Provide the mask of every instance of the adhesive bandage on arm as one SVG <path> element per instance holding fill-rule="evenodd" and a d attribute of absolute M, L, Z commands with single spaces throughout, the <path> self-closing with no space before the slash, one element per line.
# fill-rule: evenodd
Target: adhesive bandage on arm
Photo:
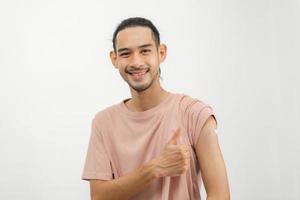
<path fill-rule="evenodd" d="M 218 133 L 217 129 L 214 129 L 214 133 L 217 134 L 218 134 Z"/>

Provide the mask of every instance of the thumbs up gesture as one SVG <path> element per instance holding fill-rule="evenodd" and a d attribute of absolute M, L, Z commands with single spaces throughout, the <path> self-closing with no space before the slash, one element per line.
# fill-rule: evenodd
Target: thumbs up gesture
<path fill-rule="evenodd" d="M 180 136 L 181 132 L 180 133 L 180 128 L 178 127 L 177 129 L 170 140 L 168 141 L 167 146 L 170 145 L 176 145 L 177 143 L 177 141 Z"/>
<path fill-rule="evenodd" d="M 168 176 L 179 176 L 184 173 L 186 172 L 190 165 L 190 149 L 188 145 L 183 144 L 179 144 L 177 143 L 180 136 L 181 135 L 180 128 L 178 128 L 170 139 L 165 147 L 163 152 L 156 158 L 150 161 L 150 164 L 154 166 L 154 168 L 155 174 L 157 178 Z"/>

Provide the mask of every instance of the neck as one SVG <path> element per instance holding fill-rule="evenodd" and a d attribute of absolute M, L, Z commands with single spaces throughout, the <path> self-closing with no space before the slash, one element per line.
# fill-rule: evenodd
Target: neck
<path fill-rule="evenodd" d="M 126 104 L 128 108 L 128 109 L 133 111 L 140 112 L 145 111 L 154 107 L 160 104 L 166 97 L 169 93 L 161 87 L 159 81 L 155 84 L 154 84 L 150 87 L 144 91 L 140 92 L 138 92 L 132 89 L 130 89 L 132 98 L 124 104 Z"/>

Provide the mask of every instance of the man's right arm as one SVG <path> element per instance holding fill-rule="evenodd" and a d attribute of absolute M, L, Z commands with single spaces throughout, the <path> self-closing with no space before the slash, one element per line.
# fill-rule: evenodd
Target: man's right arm
<path fill-rule="evenodd" d="M 149 164 L 144 166 L 139 169 L 117 179 L 112 180 L 108 181 L 98 180 L 90 180 L 90 191 L 92 200 L 125 200 L 129 199 L 136 194 L 140 192 L 151 182 L 157 178 L 155 174 L 153 165 Z"/>
<path fill-rule="evenodd" d="M 127 200 L 139 193 L 151 182 L 156 179 L 167 176 L 179 176 L 185 172 L 189 168 L 190 162 L 190 148 L 186 145 L 177 145 L 177 140 L 180 135 L 180 130 L 179 128 L 167 144 L 163 152 L 157 157 L 153 159 L 148 163 L 140 168 L 128 174 L 112 180 L 107 181 L 91 180 L 90 185 L 91 196 L 92 200 Z"/>

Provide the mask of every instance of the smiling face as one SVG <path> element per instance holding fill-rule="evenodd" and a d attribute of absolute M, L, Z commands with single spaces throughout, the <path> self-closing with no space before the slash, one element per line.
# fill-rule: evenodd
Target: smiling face
<path fill-rule="evenodd" d="M 141 92 L 147 89 L 154 84 L 159 84 L 159 66 L 161 62 L 165 59 L 166 53 L 166 46 L 161 43 L 158 47 L 155 43 L 152 33 L 150 28 L 144 27 L 130 27 L 120 31 L 117 35 L 116 40 L 116 50 L 109 53 L 113 64 L 118 70 L 121 76 L 128 84 L 132 89 L 138 92 Z"/>

